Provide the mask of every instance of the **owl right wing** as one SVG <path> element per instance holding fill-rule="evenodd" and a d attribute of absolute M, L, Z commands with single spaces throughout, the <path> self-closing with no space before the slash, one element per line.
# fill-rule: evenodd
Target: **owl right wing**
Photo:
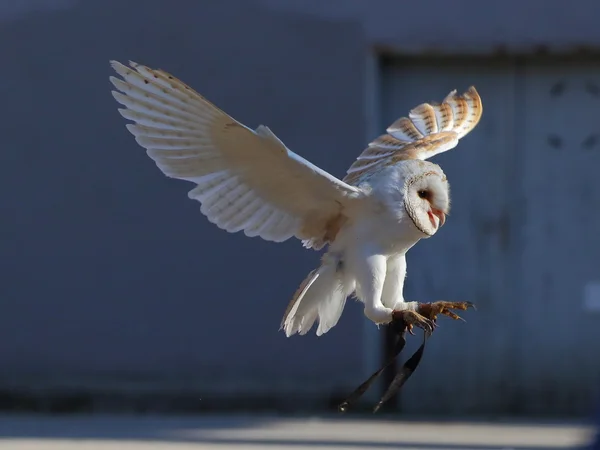
<path fill-rule="evenodd" d="M 305 246 L 317 248 L 331 240 L 344 219 L 345 207 L 355 198 L 361 198 L 362 191 L 336 178 L 290 150 L 265 125 L 252 130 L 231 117 L 182 82 L 166 72 L 131 63 L 131 68 L 112 60 L 111 65 L 121 78 L 109 77 L 118 91 L 113 91 L 114 98 L 126 108 L 118 110 L 122 116 L 134 122 L 126 127 L 166 176 L 196 183 L 196 187 L 189 192 L 189 197 L 201 203 L 201 212 L 219 227 L 229 232 L 243 231 L 247 236 L 259 236 L 265 240 L 281 242 L 294 236 L 305 241 Z"/>
<path fill-rule="evenodd" d="M 442 103 L 424 103 L 411 110 L 408 117 L 401 117 L 386 129 L 387 133 L 380 136 L 370 143 L 348 170 L 343 181 L 356 186 L 385 167 L 406 159 L 419 159 L 424 160 L 456 147 L 460 139 L 473 130 L 480 120 L 482 113 L 482 103 L 479 95 L 474 87 L 470 87 L 463 95 L 457 95 L 456 90 L 449 93 Z"/>

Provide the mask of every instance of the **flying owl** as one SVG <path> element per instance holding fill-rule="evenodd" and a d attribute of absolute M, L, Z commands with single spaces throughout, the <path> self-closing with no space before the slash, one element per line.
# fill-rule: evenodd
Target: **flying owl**
<path fill-rule="evenodd" d="M 302 282 L 285 311 L 281 326 L 287 336 L 306 334 L 316 322 L 319 337 L 337 324 L 349 296 L 353 295 L 364 304 L 365 316 L 377 325 L 401 320 L 412 334 L 414 326 L 432 332 L 439 314 L 460 319 L 452 310 L 464 310 L 473 305 L 468 302 L 443 302 L 423 303 L 405 300 L 403 296 L 407 251 L 421 239 L 433 236 L 444 223 L 450 208 L 449 183 L 441 168 L 426 159 L 451 149 L 478 124 L 482 113 L 481 99 L 473 86 L 460 96 L 454 90 L 440 103 L 423 103 L 389 126 L 386 133 L 373 140 L 351 166 L 343 179 L 336 178 L 290 150 L 268 127 L 261 125 L 254 130 L 237 121 L 181 81 L 166 72 L 130 62 L 130 67 L 111 60 L 112 67 L 121 78 L 109 77 L 116 90 L 112 95 L 124 108 L 118 110 L 123 117 L 133 122 L 125 126 L 166 176 L 191 182 L 197 185 L 188 192 L 188 197 L 201 203 L 200 211 L 213 223 L 231 233 L 243 231 L 245 235 L 280 243 L 295 236 L 306 248 L 317 250 L 327 247 L 320 265 Z"/>

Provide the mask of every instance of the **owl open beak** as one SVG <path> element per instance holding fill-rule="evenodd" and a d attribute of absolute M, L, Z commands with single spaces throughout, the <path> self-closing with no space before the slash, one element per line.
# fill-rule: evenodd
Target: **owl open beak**
<path fill-rule="evenodd" d="M 440 210 L 433 208 L 432 207 L 430 213 L 429 211 L 430 219 L 431 221 L 434 226 L 435 227 L 440 228 L 444 225 L 446 218 L 446 216 L 444 212 Z M 433 216 L 437 217 L 438 219 L 439 224 L 436 224 L 434 219 Z"/>

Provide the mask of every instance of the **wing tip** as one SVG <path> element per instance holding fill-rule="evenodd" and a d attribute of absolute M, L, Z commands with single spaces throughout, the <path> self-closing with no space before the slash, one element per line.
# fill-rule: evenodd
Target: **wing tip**
<path fill-rule="evenodd" d="M 368 175 L 369 170 L 361 167 L 361 157 L 364 153 L 380 146 L 383 137 L 393 143 L 395 148 L 392 155 L 386 154 L 379 158 L 369 158 L 375 169 L 403 159 L 427 159 L 437 154 L 455 147 L 460 139 L 473 130 L 479 122 L 483 111 L 481 96 L 474 85 L 470 85 L 462 94 L 458 94 L 457 88 L 450 91 L 441 103 L 436 102 L 422 103 L 411 109 L 408 116 L 403 116 L 394 121 L 386 130 L 386 134 L 372 141 L 348 170 L 344 181 L 355 184 L 359 178 Z M 439 111 L 443 104 L 451 120 L 446 120 L 443 127 L 439 121 L 443 114 Z M 426 123 L 435 120 L 436 124 Z M 381 161 L 383 164 L 374 164 Z"/>
<path fill-rule="evenodd" d="M 117 72 L 119 72 L 119 68 L 120 69 L 126 68 L 126 66 L 120 62 L 116 60 L 111 60 L 113 59 L 109 60 L 109 64 L 111 67 L 111 68 Z"/>
<path fill-rule="evenodd" d="M 445 96 L 444 102 L 459 98 L 469 97 L 474 99 L 481 100 L 480 95 L 474 85 L 470 85 L 462 94 L 458 94 L 457 89 L 454 89 Z"/>
<path fill-rule="evenodd" d="M 474 85 L 471 85 L 467 90 L 467 92 L 476 96 L 476 97 L 480 97 L 478 92 Z"/>

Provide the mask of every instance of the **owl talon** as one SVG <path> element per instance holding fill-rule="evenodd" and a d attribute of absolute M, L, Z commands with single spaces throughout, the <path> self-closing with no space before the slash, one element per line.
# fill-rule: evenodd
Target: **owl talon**
<path fill-rule="evenodd" d="M 466 322 L 463 318 L 453 312 L 449 310 L 445 310 L 441 311 L 441 314 L 445 315 L 455 320 L 461 320 Z"/>
<path fill-rule="evenodd" d="M 399 322 L 403 324 L 409 332 L 409 333 L 414 335 L 413 327 L 415 326 L 424 330 L 426 333 L 430 334 L 434 331 L 435 326 L 434 322 L 430 319 L 426 317 L 415 311 L 407 310 L 394 310 L 392 314 L 392 320 L 395 322 Z"/>
<path fill-rule="evenodd" d="M 419 304 L 417 311 L 426 318 L 430 319 L 435 323 L 439 314 L 441 314 L 456 320 L 460 320 L 465 322 L 467 321 L 452 311 L 452 309 L 461 310 L 466 310 L 470 308 L 476 309 L 475 305 L 470 302 L 455 302 L 439 301 L 437 302 Z"/>

